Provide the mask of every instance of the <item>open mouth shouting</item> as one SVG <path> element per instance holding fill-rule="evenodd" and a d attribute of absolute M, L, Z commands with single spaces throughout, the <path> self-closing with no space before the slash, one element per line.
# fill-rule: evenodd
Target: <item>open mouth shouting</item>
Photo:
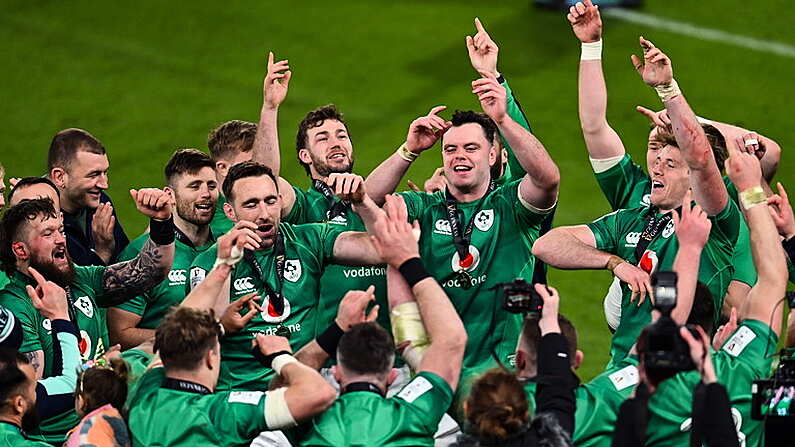
<path fill-rule="evenodd" d="M 276 233 L 276 226 L 271 223 L 263 223 L 258 225 L 257 230 L 260 237 L 264 239 L 273 238 Z"/>
<path fill-rule="evenodd" d="M 214 211 L 214 205 L 213 203 L 208 201 L 209 202 L 199 202 L 194 205 L 195 210 L 200 214 L 206 214 L 213 213 Z"/>
<path fill-rule="evenodd" d="M 67 256 L 66 247 L 60 247 L 60 246 L 55 248 L 53 252 L 52 256 L 56 264 L 64 264 L 68 262 Z"/>

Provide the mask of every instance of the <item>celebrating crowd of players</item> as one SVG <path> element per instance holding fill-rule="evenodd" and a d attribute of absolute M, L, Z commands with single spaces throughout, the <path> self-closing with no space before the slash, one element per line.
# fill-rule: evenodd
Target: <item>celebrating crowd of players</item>
<path fill-rule="evenodd" d="M 774 141 L 745 129 L 697 117 L 673 77 L 671 59 L 641 36 L 642 57 L 631 57 L 642 81 L 656 90 L 664 106 L 660 112 L 637 108 L 651 120 L 645 170 L 633 161 L 606 117 L 607 90 L 601 67 L 602 25 L 597 7 L 587 1 L 573 6 L 567 16 L 582 47 L 579 75 L 579 115 L 591 166 L 613 211 L 584 225 L 551 227 L 561 176 L 553 158 L 534 134 L 504 75 L 497 71 L 498 48 L 478 19 L 466 43 L 471 64 L 481 77 L 470 84 L 482 111 L 455 111 L 448 120 L 441 105 L 410 123 L 404 143 L 365 178 L 353 173 L 354 145 L 342 113 L 332 104 L 310 111 L 298 126 L 295 148 L 312 186 L 304 191 L 282 176 L 277 111 L 287 95 L 292 73 L 288 64 L 269 55 L 259 124 L 230 120 L 210 132 L 207 154 L 194 148 L 175 151 L 164 168 L 164 187 L 130 190 L 131 199 L 150 222 L 146 232 L 130 242 L 107 195 L 109 158 L 101 142 L 83 129 L 59 131 L 49 147 L 46 176 L 12 179 L 0 226 L 0 445 L 135 446 L 396 445 L 672 445 L 760 445 L 764 427 L 751 418 L 751 381 L 770 376 L 771 358 L 782 330 L 783 300 L 795 247 L 795 218 L 782 184 L 769 188 L 782 151 Z M 584 361 L 574 324 L 558 313 L 559 293 L 544 283 L 545 264 L 562 269 L 606 269 L 615 277 L 603 305 L 613 335 L 610 364 L 591 382 L 581 384 L 573 371 Z M 678 272 L 677 302 L 670 316 L 682 329 L 695 371 L 660 370 L 647 356 L 650 323 L 657 319 L 651 277 L 658 271 Z M 423 189 L 394 193 L 412 162 L 440 142 L 441 166 Z M 544 302 L 541 312 L 509 313 L 499 286 L 524 277 Z M 597 309 L 600 297 L 565 297 Z"/>

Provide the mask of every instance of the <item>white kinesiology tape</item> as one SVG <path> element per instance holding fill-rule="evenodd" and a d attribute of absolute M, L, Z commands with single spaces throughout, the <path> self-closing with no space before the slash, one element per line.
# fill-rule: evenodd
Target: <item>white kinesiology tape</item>
<path fill-rule="evenodd" d="M 222 264 L 227 264 L 225 265 L 233 266 L 237 264 L 243 257 L 243 250 L 237 247 L 238 246 L 233 246 L 230 253 L 230 257 L 222 258 L 218 257 L 215 262 L 213 268 L 214 268 Z"/>
<path fill-rule="evenodd" d="M 297 425 L 288 407 L 285 396 L 287 390 L 286 386 L 272 391 L 267 392 L 266 397 L 264 415 L 268 429 L 273 430 L 284 428 L 293 427 Z"/>
<path fill-rule="evenodd" d="M 599 41 L 590 43 L 581 43 L 581 61 L 594 60 L 602 60 L 602 55 L 603 43 L 601 39 Z"/>
<path fill-rule="evenodd" d="M 397 346 L 409 341 L 409 345 L 402 351 L 402 356 L 408 365 L 416 372 L 419 368 L 422 358 L 430 343 L 422 321 L 418 306 L 416 302 L 408 302 L 396 306 L 391 310 L 390 315 L 394 338 Z"/>

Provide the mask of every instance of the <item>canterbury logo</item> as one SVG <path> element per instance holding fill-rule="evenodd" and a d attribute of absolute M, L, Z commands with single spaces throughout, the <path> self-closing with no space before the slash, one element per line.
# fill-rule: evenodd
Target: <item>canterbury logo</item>
<path fill-rule="evenodd" d="M 171 283 L 185 283 L 187 280 L 187 270 L 171 270 L 168 274 L 168 278 Z"/>
<path fill-rule="evenodd" d="M 234 280 L 233 287 L 234 285 L 235 290 L 239 291 L 243 291 L 250 290 L 254 289 L 254 285 L 251 277 L 245 277 Z"/>

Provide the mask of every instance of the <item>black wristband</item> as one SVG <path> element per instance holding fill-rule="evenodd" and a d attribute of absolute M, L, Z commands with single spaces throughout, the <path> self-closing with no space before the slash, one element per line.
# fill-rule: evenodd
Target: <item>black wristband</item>
<path fill-rule="evenodd" d="M 344 333 L 343 329 L 334 321 L 327 329 L 316 338 L 317 344 L 331 357 L 335 357 L 338 344 Z"/>
<path fill-rule="evenodd" d="M 407 282 L 412 288 L 419 282 L 431 276 L 425 269 L 420 258 L 416 257 L 417 258 L 412 258 L 404 262 L 398 269 L 401 274 Z"/>
<path fill-rule="evenodd" d="M 261 364 L 268 369 L 272 369 L 272 363 L 275 358 L 283 354 L 292 355 L 289 351 L 284 350 L 280 351 L 267 355 L 262 354 L 262 353 L 256 344 L 252 349 L 252 354 L 255 359 Z"/>
<path fill-rule="evenodd" d="M 497 82 L 500 84 L 502 84 L 506 82 L 506 80 L 504 76 L 500 72 L 500 74 L 497 78 Z"/>
<path fill-rule="evenodd" d="M 791 237 L 782 241 L 782 246 L 784 247 L 785 251 L 790 259 L 791 263 L 795 263 L 795 236 Z"/>
<path fill-rule="evenodd" d="M 175 238 L 175 228 L 172 216 L 165 220 L 150 219 L 150 231 L 149 236 L 152 241 L 153 242 L 158 245 L 168 245 L 174 242 Z"/>

